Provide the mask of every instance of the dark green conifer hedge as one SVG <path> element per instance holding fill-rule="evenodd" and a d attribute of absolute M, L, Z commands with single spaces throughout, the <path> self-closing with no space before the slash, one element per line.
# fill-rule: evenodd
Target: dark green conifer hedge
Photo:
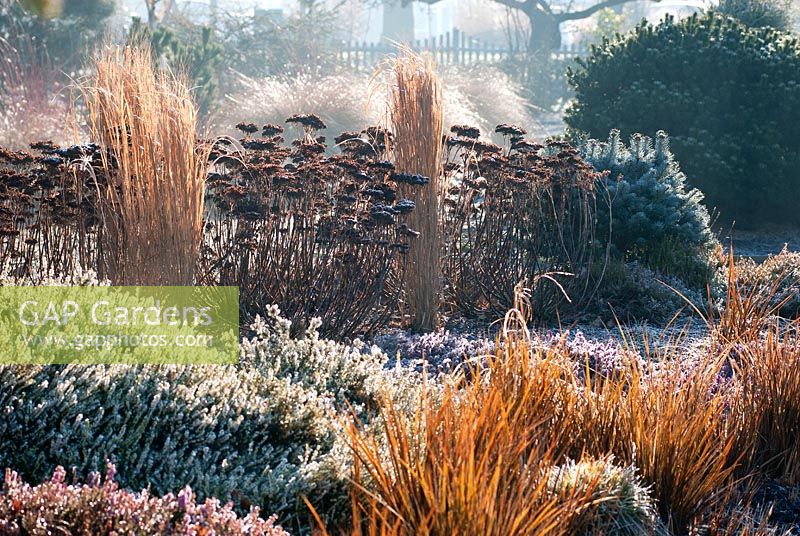
<path fill-rule="evenodd" d="M 566 120 L 570 128 L 601 139 L 614 129 L 619 129 L 624 140 L 635 132 L 653 136 L 661 129 L 670 135 L 671 148 L 686 174 L 689 184 L 702 190 L 710 207 L 717 207 L 723 222 L 736 221 L 739 228 L 756 227 L 772 222 L 800 224 L 800 43 L 795 35 L 767 28 L 750 28 L 714 12 L 691 16 L 679 22 L 669 17 L 656 26 L 642 24 L 624 39 L 604 42 L 568 73 L 577 97 L 568 112 Z"/>

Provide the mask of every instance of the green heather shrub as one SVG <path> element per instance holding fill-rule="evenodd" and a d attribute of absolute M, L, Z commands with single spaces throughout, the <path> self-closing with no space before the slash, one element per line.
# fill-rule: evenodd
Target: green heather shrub
<path fill-rule="evenodd" d="M 576 536 L 605 535 L 613 534 L 619 536 L 665 535 L 670 534 L 661 523 L 649 488 L 644 485 L 638 476 L 635 466 L 620 467 L 613 463 L 613 457 L 597 459 L 586 459 L 576 462 L 571 460 L 553 470 L 549 475 L 548 490 L 557 498 L 564 499 L 590 491 L 593 498 L 592 503 L 572 520 L 570 533 Z"/>
<path fill-rule="evenodd" d="M 386 356 L 375 349 L 368 351 L 360 345 L 348 346 L 319 339 L 313 324 L 302 338 L 290 339 L 287 321 L 275 316 L 255 324 L 255 339 L 243 343 L 241 366 L 8 366 L 0 368 L 0 467 L 13 467 L 28 481 L 42 480 L 56 465 L 73 468 L 81 477 L 103 468 L 108 460 L 120 467 L 117 480 L 122 487 L 138 490 L 147 487 L 157 494 L 176 492 L 189 484 L 198 496 L 232 500 L 239 506 L 257 505 L 280 516 L 282 524 L 296 528 L 308 515 L 300 496 L 308 496 L 327 519 L 336 520 L 347 511 L 347 482 L 351 457 L 347 446 L 337 439 L 338 410 L 351 403 L 363 419 L 380 391 L 401 389 L 419 382 L 399 370 L 384 371 Z"/>
<path fill-rule="evenodd" d="M 598 230 L 604 243 L 609 240 L 627 260 L 636 260 L 648 267 L 670 276 L 678 276 L 698 286 L 704 286 L 710 273 L 710 254 L 715 244 L 706 207 L 702 204 L 703 194 L 695 188 L 686 188 L 685 177 L 670 151 L 668 136 L 662 131 L 658 132 L 654 141 L 639 134 L 632 135 L 628 147 L 621 141 L 619 131 L 613 129 L 606 143 L 595 140 L 584 141 L 580 148 L 581 156 L 598 171 L 608 172 L 597 196 L 607 197 L 609 202 L 598 204 Z"/>
<path fill-rule="evenodd" d="M 757 263 L 751 259 L 745 258 L 738 260 L 736 264 L 736 274 L 745 289 L 758 288 L 767 293 L 775 293 L 771 300 L 772 305 L 782 304 L 779 315 L 789 318 L 800 318 L 800 252 L 791 252 L 784 248 L 779 254 L 770 256 L 761 263 Z"/>
<path fill-rule="evenodd" d="M 678 311 L 691 312 L 690 303 L 704 311 L 707 303 L 707 293 L 705 289 L 691 288 L 680 278 L 669 276 L 646 267 L 637 261 L 625 262 L 619 258 L 613 256 L 607 264 L 596 268 L 604 270 L 602 283 L 588 310 L 598 315 L 601 320 L 610 325 L 614 325 L 618 321 L 641 321 L 668 322 Z"/>
<path fill-rule="evenodd" d="M 757 226 L 767 222 L 800 223 L 800 211 L 796 210 L 800 189 L 797 171 L 800 167 L 800 43 L 795 35 L 767 28 L 752 28 L 718 14 L 711 13 L 689 17 L 679 22 L 669 17 L 655 27 L 643 23 L 624 39 L 604 42 L 570 71 L 569 77 L 577 95 L 566 115 L 566 122 L 573 131 L 581 131 L 595 138 L 604 137 L 613 129 L 620 129 L 623 138 L 637 132 L 652 136 L 661 129 L 669 133 L 672 148 L 691 185 L 703 191 L 709 206 L 718 208 L 721 220 L 737 222 L 739 228 Z"/>

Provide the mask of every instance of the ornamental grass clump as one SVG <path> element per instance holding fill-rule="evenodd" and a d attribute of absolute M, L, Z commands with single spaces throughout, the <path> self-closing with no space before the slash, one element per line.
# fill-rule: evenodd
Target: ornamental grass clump
<path fill-rule="evenodd" d="M 775 287 L 772 296 L 772 305 L 781 305 L 776 313 L 785 318 L 800 319 L 800 252 L 792 252 L 785 247 L 782 251 L 758 263 L 748 258 L 739 258 L 736 262 L 736 271 L 740 286 L 747 288 L 759 288 L 762 292 Z M 778 286 L 774 287 L 777 280 L 779 282 Z"/>
<path fill-rule="evenodd" d="M 544 396 L 530 389 L 515 393 L 518 397 L 507 399 L 503 390 L 483 388 L 484 377 L 480 377 L 464 392 L 447 388 L 439 404 L 426 400 L 410 414 L 398 409 L 390 398 L 382 400 L 380 408 L 379 434 L 354 425 L 345 430 L 355 457 L 355 479 L 360 479 L 362 470 L 368 483 L 363 488 L 357 484 L 352 492 L 353 534 L 432 535 L 438 534 L 533 535 L 543 534 L 570 535 L 570 520 L 591 503 L 598 483 L 594 481 L 555 499 L 548 489 L 549 476 L 558 455 L 559 445 L 540 440 L 546 421 L 526 419 L 523 412 Z"/>
<path fill-rule="evenodd" d="M 380 400 L 380 431 L 355 425 L 344 429 L 361 474 L 353 475 L 358 483 L 351 492 L 356 526 L 353 533 L 402 534 L 476 533 L 485 534 L 574 534 L 590 527 L 638 527 L 627 515 L 634 513 L 645 530 L 635 534 L 685 533 L 724 506 L 740 474 L 757 475 L 757 468 L 746 463 L 742 448 L 754 437 L 732 412 L 737 388 L 719 382 L 726 356 L 712 353 L 710 359 L 687 366 L 682 360 L 680 339 L 664 346 L 646 346 L 643 357 L 632 351 L 624 352 L 618 370 L 611 374 L 580 374 L 561 346 L 534 346 L 524 322 L 526 303 L 519 287 L 516 309 L 507 316 L 502 329 L 503 338 L 484 368 L 478 367 L 458 382 L 445 386 L 443 395 L 409 413 L 397 410 L 391 397 Z M 569 467 L 591 467 L 610 455 L 625 470 L 587 471 L 586 482 L 552 498 L 554 486 Z M 619 479 L 632 477 L 635 467 L 639 488 L 630 488 Z M 621 497 L 625 489 L 633 495 Z"/>
<path fill-rule="evenodd" d="M 489 358 L 488 370 L 476 367 L 470 382 L 448 384 L 437 399 L 426 399 L 411 413 L 398 409 L 390 395 L 381 399 L 379 425 L 366 428 L 355 421 L 343 430 L 355 457 L 354 487 L 351 493 L 353 518 L 352 534 L 540 534 L 573 535 L 585 528 L 631 526 L 630 509 L 604 509 L 602 504 L 626 500 L 619 497 L 620 479 L 604 471 L 587 472 L 579 485 L 561 485 L 571 447 L 580 448 L 565 421 L 581 426 L 595 424 L 597 434 L 612 436 L 613 420 L 591 424 L 587 403 L 576 383 L 570 380 L 571 363 L 554 353 L 545 356 L 533 352 L 523 321 L 524 312 L 519 310 L 504 323 L 504 344 Z M 642 486 L 633 491 L 640 525 L 658 535 L 659 526 L 655 509 Z M 579 455 L 579 464 L 597 463 Z M 629 472 L 632 485 L 639 485 Z"/>
<path fill-rule="evenodd" d="M 419 331 L 430 331 L 435 327 L 442 294 L 440 203 L 441 188 L 443 115 L 442 90 L 432 56 L 420 56 L 407 49 L 402 49 L 398 58 L 394 61 L 389 91 L 390 119 L 396 138 L 391 148 L 395 165 L 399 171 L 423 175 L 430 181 L 421 188 L 400 187 L 401 193 L 415 203 L 416 208 L 408 223 L 421 235 L 411 246 L 404 281 L 405 298 L 412 329 Z"/>
<path fill-rule="evenodd" d="M 103 228 L 101 239 L 100 274 L 116 284 L 135 285 L 192 285 L 200 247 L 203 225 L 204 191 L 210 145 L 196 143 L 197 109 L 186 84 L 169 72 L 155 71 L 150 50 L 144 43 L 135 46 L 108 48 L 95 60 L 93 77 L 83 85 L 91 136 L 103 149 L 100 154 L 108 185 L 99 185 L 99 213 Z"/>
<path fill-rule="evenodd" d="M 786 293 L 784 289 L 787 281 L 791 289 L 792 272 L 780 272 L 773 278 L 756 282 L 742 274 L 736 264 L 732 247 L 728 253 L 724 274 L 726 285 L 724 296 L 716 301 L 709 296 L 707 311 L 703 312 L 696 308 L 705 321 L 714 340 L 721 345 L 732 345 L 758 341 L 762 330 L 771 327 L 785 304 L 790 303 L 794 296 Z"/>
<path fill-rule="evenodd" d="M 777 326 L 772 326 L 757 340 L 738 345 L 730 351 L 736 377 L 740 379 L 738 392 L 732 404 L 731 415 L 739 420 L 741 431 L 738 447 L 741 453 L 743 465 L 793 486 L 800 484 L 800 343 L 792 330 L 782 333 Z M 795 322 L 794 331 L 800 327 Z"/>
<path fill-rule="evenodd" d="M 116 467 L 110 463 L 103 482 L 97 472 L 90 473 L 85 484 L 68 483 L 65 468 L 58 466 L 49 480 L 34 486 L 24 483 L 18 474 L 6 468 L 4 484 L 0 496 L 0 532 L 5 535 L 38 534 L 70 534 L 74 536 L 95 536 L 101 534 L 156 536 L 171 536 L 205 534 L 223 534 L 233 536 L 290 536 L 281 527 L 275 524 L 276 516 L 263 520 L 257 507 L 252 507 L 247 515 L 238 517 L 231 503 L 223 504 L 217 499 L 209 497 L 200 503 L 188 485 L 175 494 L 169 493 L 162 497 L 153 496 L 146 490 L 137 493 L 120 489 L 114 478 Z"/>

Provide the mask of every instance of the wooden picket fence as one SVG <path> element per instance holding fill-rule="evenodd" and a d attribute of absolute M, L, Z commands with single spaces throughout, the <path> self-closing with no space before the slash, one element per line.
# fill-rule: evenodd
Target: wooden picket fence
<path fill-rule="evenodd" d="M 418 52 L 425 51 L 433 54 L 439 65 L 471 65 L 479 63 L 496 63 L 523 54 L 521 50 L 515 50 L 466 35 L 465 33 L 455 28 L 453 30 L 434 38 L 418 40 L 411 44 L 411 48 Z M 372 68 L 388 56 L 396 54 L 398 49 L 397 44 L 385 42 L 375 43 L 345 41 L 338 51 L 339 64 L 354 68 Z M 560 59 L 567 59 L 585 54 L 587 49 L 577 46 L 564 48 L 552 54 Z"/>

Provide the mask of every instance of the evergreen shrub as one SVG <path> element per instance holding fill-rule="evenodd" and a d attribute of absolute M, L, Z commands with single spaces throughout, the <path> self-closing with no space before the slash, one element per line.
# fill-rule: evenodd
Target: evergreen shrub
<path fill-rule="evenodd" d="M 652 136 L 661 129 L 669 133 L 672 149 L 682 166 L 690 185 L 703 191 L 710 206 L 718 208 L 722 221 L 736 221 L 739 228 L 759 226 L 769 222 L 800 224 L 800 211 L 796 210 L 800 191 L 800 45 L 797 36 L 769 28 L 752 28 L 718 14 L 708 13 L 690 17 L 679 22 L 669 17 L 656 26 L 643 23 L 624 39 L 605 41 L 569 71 L 569 79 L 577 95 L 566 115 L 566 122 L 573 131 L 582 131 L 593 137 L 604 137 L 613 129 L 619 129 L 623 138 L 637 132 Z"/>
<path fill-rule="evenodd" d="M 704 286 L 711 272 L 711 255 L 715 242 L 710 226 L 710 215 L 703 203 L 703 194 L 697 189 L 687 187 L 685 177 L 670 150 L 669 137 L 661 130 L 654 139 L 634 133 L 627 146 L 621 141 L 619 131 L 613 129 L 607 142 L 587 140 L 580 146 L 581 156 L 597 170 L 604 173 L 599 195 L 607 198 L 607 202 L 598 203 L 598 232 L 604 242 L 610 240 L 616 250 L 628 261 L 637 261 L 647 267 L 669 276 L 679 277 L 697 286 Z"/>

